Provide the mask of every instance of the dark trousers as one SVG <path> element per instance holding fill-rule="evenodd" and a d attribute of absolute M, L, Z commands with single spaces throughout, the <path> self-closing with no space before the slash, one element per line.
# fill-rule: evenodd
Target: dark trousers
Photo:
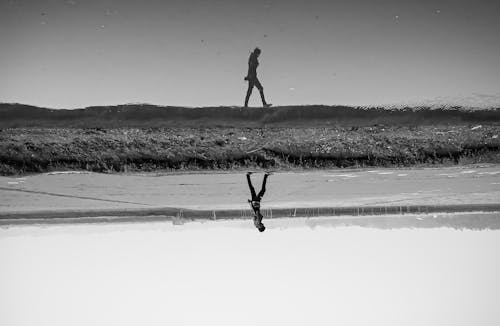
<path fill-rule="evenodd" d="M 245 107 L 249 106 L 248 105 L 249 99 L 252 92 L 254 85 L 259 90 L 263 106 L 267 105 L 267 104 L 265 100 L 263 87 L 257 77 L 251 77 L 249 78 L 248 79 L 248 87 L 246 96 L 245 101 Z"/>
<path fill-rule="evenodd" d="M 252 201 L 260 201 L 262 198 L 265 192 L 266 188 L 266 184 L 268 175 L 266 173 L 264 176 L 261 189 L 259 193 L 257 195 L 251 181 L 250 175 L 247 174 L 247 178 L 248 186 L 249 186 L 252 198 Z"/>

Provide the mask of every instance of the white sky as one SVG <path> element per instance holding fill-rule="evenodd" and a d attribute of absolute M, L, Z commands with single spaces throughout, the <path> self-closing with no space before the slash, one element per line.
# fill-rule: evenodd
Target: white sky
<path fill-rule="evenodd" d="M 497 326 L 500 319 L 500 312 L 497 308 L 500 297 L 499 231 L 479 231 L 446 229 L 401 229 L 385 230 L 351 227 L 306 226 L 308 220 L 266 220 L 267 229 L 263 234 L 256 231 L 250 220 L 226 222 L 191 223 L 175 227 L 170 223 L 12 227 L 0 229 L 0 324 L 5 326 L 44 325 L 221 325 L 409 325 Z"/>

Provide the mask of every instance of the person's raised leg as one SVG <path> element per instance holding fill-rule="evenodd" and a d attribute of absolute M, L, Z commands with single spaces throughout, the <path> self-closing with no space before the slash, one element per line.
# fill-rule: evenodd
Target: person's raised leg
<path fill-rule="evenodd" d="M 248 86 L 247 93 L 245 99 L 245 103 L 244 107 L 248 107 L 248 104 L 252 91 L 254 85 L 252 81 L 250 80 L 248 80 Z"/>
<path fill-rule="evenodd" d="M 271 173 L 265 173 L 263 180 L 261 189 L 258 195 L 259 198 L 262 198 L 266 190 L 266 185 L 267 179 L 270 174 Z"/>
<path fill-rule="evenodd" d="M 266 102 L 264 93 L 263 88 L 261 91 L 260 89 L 260 94 L 263 106 L 266 107 L 268 106 L 268 103 Z"/>
<path fill-rule="evenodd" d="M 258 89 L 260 93 L 261 98 L 263 106 L 265 107 L 269 106 L 268 105 L 265 99 L 263 86 L 262 85 L 258 79 L 255 81 L 255 85 Z"/>
<path fill-rule="evenodd" d="M 248 185 L 251 193 L 252 199 L 253 201 L 256 197 L 256 194 L 250 178 L 251 172 L 247 172 L 246 176 Z"/>

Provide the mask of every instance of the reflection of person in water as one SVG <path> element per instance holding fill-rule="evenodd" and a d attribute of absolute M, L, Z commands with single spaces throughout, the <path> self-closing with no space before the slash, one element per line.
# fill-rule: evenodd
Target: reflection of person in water
<path fill-rule="evenodd" d="M 266 183 L 267 179 L 270 174 L 269 171 L 265 173 L 262 185 L 260 192 L 256 194 L 250 178 L 251 173 L 253 172 L 249 172 L 246 174 L 248 185 L 250 189 L 252 199 L 248 200 L 254 212 L 254 224 L 261 233 L 265 230 L 265 226 L 262 223 L 263 216 L 260 211 L 260 202 L 265 192 L 266 188 Z"/>
<path fill-rule="evenodd" d="M 245 107 L 248 107 L 248 102 L 254 86 L 259 90 L 263 106 L 265 107 L 269 107 L 272 105 L 267 103 L 264 96 L 264 92 L 263 87 L 257 77 L 257 66 L 259 65 L 258 58 L 261 52 L 260 48 L 255 48 L 253 52 L 250 55 L 248 62 L 248 66 L 249 66 L 247 75 L 244 79 L 248 82 L 248 88 L 245 100 Z"/>

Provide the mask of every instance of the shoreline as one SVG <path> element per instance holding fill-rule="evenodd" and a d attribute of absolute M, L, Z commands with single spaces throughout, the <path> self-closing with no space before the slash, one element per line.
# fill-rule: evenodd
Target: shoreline
<path fill-rule="evenodd" d="M 33 223 L 40 223 L 46 220 L 81 220 L 86 221 L 98 220 L 110 222 L 114 220 L 133 221 L 155 221 L 170 220 L 176 223 L 182 223 L 196 221 L 206 221 L 251 219 L 253 215 L 250 209 L 188 209 L 177 207 L 159 207 L 157 208 L 131 209 L 80 210 L 46 210 L 26 212 L 0 212 L 0 225 L 9 224 L 16 220 Z M 500 214 L 500 203 L 479 204 L 474 203 L 466 204 L 407 205 L 348 206 L 326 207 L 293 207 L 265 208 L 261 210 L 265 219 L 282 218 L 302 218 L 348 216 L 354 217 L 371 216 L 390 216 L 446 213 L 487 213 Z"/>
<path fill-rule="evenodd" d="M 332 215 L 299 215 L 265 217 L 264 222 L 268 225 L 274 220 L 295 220 L 316 221 L 311 223 L 311 227 L 318 225 L 343 226 L 354 226 L 386 229 L 399 228 L 431 228 L 450 227 L 458 229 L 469 229 L 474 230 L 489 229 L 500 230 L 500 205 L 462 205 L 454 207 L 436 207 L 427 211 L 417 211 L 416 206 L 402 213 L 398 209 L 384 213 L 381 206 L 378 214 L 364 210 L 362 214 L 355 215 L 346 210 L 339 210 L 339 213 Z M 142 216 L 130 215 L 116 216 L 85 216 L 77 217 L 73 216 L 57 217 L 38 217 L 30 218 L 16 217 L 4 218 L 0 216 L 0 229 L 6 229 L 16 226 L 68 225 L 87 224 L 112 224 L 135 223 L 149 223 L 168 222 L 176 226 L 194 222 L 203 223 L 209 223 L 233 221 L 251 221 L 252 217 L 243 216 L 212 218 L 191 218 L 163 215 L 146 215 Z"/>
<path fill-rule="evenodd" d="M 46 218 L 95 218 L 102 217 L 128 219 L 176 219 L 181 222 L 191 220 L 215 220 L 231 218 L 251 219 L 252 213 L 247 201 L 249 192 L 244 173 L 163 174 L 115 174 L 62 172 L 50 174 L 40 174 L 23 177 L 0 177 L 0 220 L 5 221 L 15 219 L 33 221 Z M 261 210 L 265 218 L 330 216 L 345 215 L 356 216 L 390 214 L 395 215 L 449 212 L 494 212 L 500 217 L 500 164 L 479 164 L 459 167 L 410 169 L 365 169 L 323 170 L 292 172 L 275 172 L 268 183 Z M 255 186 L 259 186 L 263 176 L 259 173 L 251 177 Z"/>
<path fill-rule="evenodd" d="M 492 166 L 500 164 L 500 161 L 479 161 L 472 163 L 454 163 L 450 162 L 440 163 L 425 163 L 406 166 L 371 166 L 349 167 L 314 167 L 310 168 L 306 167 L 296 167 L 277 169 L 268 169 L 257 167 L 230 169 L 199 169 L 187 170 L 170 169 L 172 170 L 162 169 L 149 171 L 137 170 L 129 171 L 125 172 L 121 171 L 96 171 L 82 170 L 64 169 L 64 168 L 41 172 L 27 172 L 19 174 L 10 174 L 4 175 L 0 174 L 0 177 L 15 178 L 21 178 L 40 175 L 53 175 L 94 174 L 101 174 L 117 176 L 147 176 L 151 177 L 172 176 L 195 175 L 225 175 L 244 174 L 248 172 L 259 173 L 264 173 L 269 172 L 274 173 L 287 174 L 317 172 L 329 172 L 333 171 L 340 172 L 361 172 L 371 170 L 382 170 L 386 169 L 395 170 L 411 170 L 434 169 L 438 170 L 444 168 L 462 168 L 464 169 L 471 168 Z"/>

